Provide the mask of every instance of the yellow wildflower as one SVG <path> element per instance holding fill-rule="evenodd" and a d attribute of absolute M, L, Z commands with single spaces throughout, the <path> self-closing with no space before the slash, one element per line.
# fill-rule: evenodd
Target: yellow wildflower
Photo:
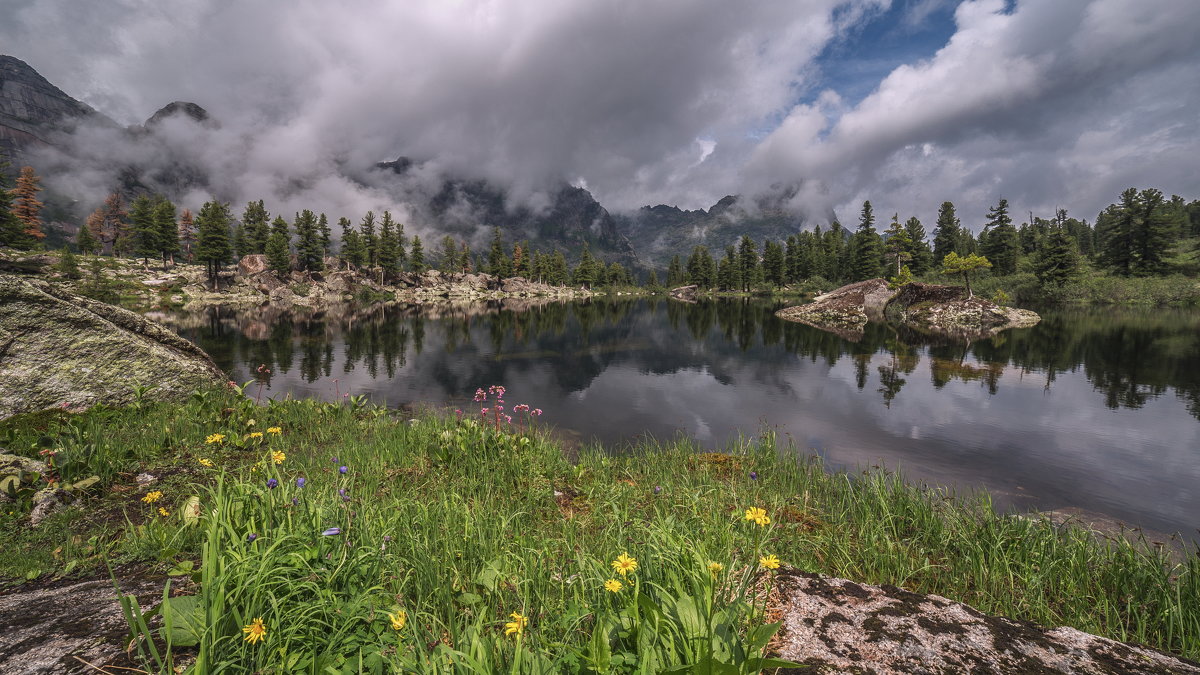
<path fill-rule="evenodd" d="M 243 627 L 243 632 L 246 633 L 244 640 L 252 644 L 264 640 L 267 630 L 261 617 L 253 619 L 251 623 Z"/>
<path fill-rule="evenodd" d="M 714 578 L 720 574 L 723 571 L 724 567 L 722 564 L 714 561 L 710 561 L 707 565 L 707 568 L 710 572 Z"/>
<path fill-rule="evenodd" d="M 281 451 L 276 451 L 272 453 L 272 458 L 273 462 L 277 465 L 281 464 L 285 461 L 286 457 L 285 453 Z"/>
<path fill-rule="evenodd" d="M 164 518 L 169 516 L 170 515 L 170 511 L 163 507 L 159 507 L 158 510 L 160 516 L 164 517 Z"/>
<path fill-rule="evenodd" d="M 622 589 L 623 586 L 620 580 L 614 579 L 608 579 L 604 584 L 604 588 L 608 591 L 613 593 L 618 592 Z"/>
<path fill-rule="evenodd" d="M 528 622 L 528 619 L 517 612 L 513 612 L 509 615 L 513 620 L 505 623 L 505 635 L 508 636 L 515 634 L 519 637 L 523 633 L 524 629 Z"/>
<path fill-rule="evenodd" d="M 770 523 L 770 519 L 767 515 L 765 509 L 757 507 L 750 507 L 745 510 L 745 520 L 754 522 L 760 526 L 765 526 Z"/>
<path fill-rule="evenodd" d="M 205 440 L 205 444 L 222 444 L 226 436 L 220 433 L 214 433 L 207 436 Z"/>
<path fill-rule="evenodd" d="M 780 568 L 781 562 L 778 557 L 772 554 L 760 557 L 759 564 L 763 567 L 770 570 L 774 570 Z"/>
<path fill-rule="evenodd" d="M 254 439 L 259 439 L 263 438 L 264 434 L 261 432 L 256 432 L 251 432 L 248 436 L 249 438 Z"/>
<path fill-rule="evenodd" d="M 386 613 L 389 619 L 392 627 L 395 631 L 399 631 L 403 629 L 407 621 L 407 614 L 404 610 L 400 610 L 394 614 L 392 613 Z"/>
<path fill-rule="evenodd" d="M 214 464 L 210 459 L 206 458 L 202 458 L 198 460 L 198 461 L 201 466 L 208 467 L 212 467 Z"/>
<path fill-rule="evenodd" d="M 157 501 L 162 498 L 163 494 L 161 491 L 153 491 L 146 494 L 141 500 L 146 503 L 153 503 Z"/>
<path fill-rule="evenodd" d="M 278 435 L 282 433 L 281 427 L 275 426 L 267 428 L 267 433 Z"/>
<path fill-rule="evenodd" d="M 638 567 L 638 563 L 636 559 L 628 555 L 628 552 L 622 552 L 611 564 L 614 570 L 618 573 L 624 576 L 630 572 L 636 571 Z"/>

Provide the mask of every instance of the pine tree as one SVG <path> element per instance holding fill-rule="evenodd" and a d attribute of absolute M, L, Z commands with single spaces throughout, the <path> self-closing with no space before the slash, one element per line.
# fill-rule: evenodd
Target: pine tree
<path fill-rule="evenodd" d="M 955 252 L 950 252 L 943 260 L 942 274 L 949 275 L 959 274 L 963 277 L 969 299 L 974 296 L 970 285 L 970 275 L 977 270 L 992 268 L 992 264 L 987 258 L 974 254 L 962 256 Z"/>
<path fill-rule="evenodd" d="M 988 221 L 981 235 L 980 242 L 983 254 L 992 264 L 999 275 L 1010 275 L 1016 272 L 1020 249 L 1019 236 L 1008 213 L 1008 201 L 1002 197 L 995 206 L 988 210 Z"/>
<path fill-rule="evenodd" d="M 161 250 L 159 243 L 159 234 L 154 217 L 154 203 L 149 196 L 142 195 L 135 198 L 130 207 L 130 220 L 132 225 L 133 251 L 135 255 L 143 258 L 143 264 L 148 264 L 148 258 L 152 256 L 158 257 Z"/>
<path fill-rule="evenodd" d="M 652 268 L 649 273 L 649 275 L 645 285 L 648 289 L 657 290 L 661 287 L 656 270 Z"/>
<path fill-rule="evenodd" d="M 441 241 L 441 251 L 439 261 L 439 269 L 446 274 L 451 274 L 460 271 L 460 265 L 457 244 L 452 236 L 446 234 Z"/>
<path fill-rule="evenodd" d="M 1135 270 L 1139 275 L 1157 275 L 1167 272 L 1166 256 L 1170 246 L 1182 224 L 1182 215 L 1173 210 L 1161 191 L 1152 188 L 1142 190 L 1138 195 L 1137 203 L 1138 207 L 1134 241 L 1137 264 Z"/>
<path fill-rule="evenodd" d="M 758 268 L 758 256 L 756 243 L 747 235 L 743 235 L 740 241 L 738 249 L 738 266 L 741 277 L 742 286 L 741 290 L 746 292 L 750 291 L 760 272 Z"/>
<path fill-rule="evenodd" d="M 589 248 L 585 245 L 580 260 L 572 275 L 572 284 L 586 288 L 590 288 L 598 282 L 595 277 L 594 264 L 594 259 L 591 254 Z"/>
<path fill-rule="evenodd" d="M 684 271 L 682 262 L 679 255 L 677 254 L 671 258 L 668 268 L 667 275 L 667 286 L 673 288 L 679 286 L 684 280 Z"/>
<path fill-rule="evenodd" d="M 884 247 L 887 256 L 894 266 L 896 276 L 899 278 L 903 264 L 913 258 L 909 252 L 912 247 L 912 241 L 906 229 L 898 220 L 898 214 L 894 214 L 893 220 L 885 232 L 886 236 Z"/>
<path fill-rule="evenodd" d="M 410 253 L 410 267 L 413 272 L 420 275 L 428 269 L 424 257 L 423 248 L 419 236 L 414 235 L 412 239 L 412 245 Z"/>
<path fill-rule="evenodd" d="M 40 213 L 43 203 L 37 199 L 37 194 L 42 191 L 38 184 L 40 180 L 31 166 L 24 166 L 20 171 L 15 187 L 10 190 L 13 199 L 9 208 L 10 212 L 21 224 L 23 228 L 22 233 L 29 244 L 25 248 L 31 247 L 41 241 L 45 236 L 42 230 L 42 222 Z"/>
<path fill-rule="evenodd" d="M 874 219 L 873 210 L 869 201 L 864 201 L 861 214 L 859 227 L 851 241 L 850 262 L 850 276 L 853 281 L 859 281 L 879 277 L 881 272 L 882 254 L 882 242 L 879 235 L 873 227 Z"/>
<path fill-rule="evenodd" d="M 298 265 L 301 270 L 318 272 L 324 270 L 324 250 L 320 240 L 320 234 L 316 215 L 310 210 L 306 209 L 296 215 L 293 226 L 296 232 L 296 244 Z"/>
<path fill-rule="evenodd" d="M 179 238 L 185 258 L 190 262 L 194 260 L 194 248 L 196 240 L 196 235 L 193 216 L 190 210 L 185 208 L 180 214 L 179 227 Z"/>
<path fill-rule="evenodd" d="M 328 219 L 325 213 L 321 213 L 318 218 L 317 227 L 319 235 L 319 242 L 321 247 L 323 259 L 330 255 L 331 239 L 331 229 L 328 222 Z"/>
<path fill-rule="evenodd" d="M 242 223 L 245 229 L 246 247 L 246 254 L 265 254 L 270 232 L 270 214 L 266 211 L 263 199 L 247 203 L 242 215 Z"/>
<path fill-rule="evenodd" d="M 1060 287 L 1072 279 L 1078 273 L 1079 263 L 1073 238 L 1064 226 L 1056 225 L 1051 227 L 1043 239 L 1034 259 L 1034 272 L 1042 286 L 1051 286 Z"/>
<path fill-rule="evenodd" d="M 360 267 L 364 265 L 366 260 L 366 253 L 359 232 L 354 229 L 351 222 L 348 218 L 343 217 L 338 220 L 342 235 L 341 248 L 341 256 L 348 266 L 355 267 Z"/>
<path fill-rule="evenodd" d="M 206 265 L 210 281 L 215 291 L 220 268 L 231 260 L 232 254 L 230 239 L 230 224 L 232 219 L 227 204 L 213 200 L 205 203 L 196 218 L 197 236 L 196 257 Z"/>
<path fill-rule="evenodd" d="M 499 278 L 506 278 L 511 276 L 511 261 L 506 253 L 500 228 L 497 226 L 493 228 L 493 237 L 488 256 L 488 265 L 487 272 Z"/>
<path fill-rule="evenodd" d="M 713 288 L 716 281 L 717 266 L 706 246 L 698 245 L 693 250 L 687 261 L 685 282 L 705 290 Z M 741 262 L 740 256 L 738 263 L 740 269 Z"/>
<path fill-rule="evenodd" d="M 785 257 L 783 247 L 777 242 L 767 240 L 764 244 L 763 260 L 762 264 L 763 276 L 766 282 L 776 287 L 782 287 L 785 283 Z"/>
<path fill-rule="evenodd" d="M 924 226 L 916 216 L 912 216 L 905 222 L 905 229 L 911 242 L 907 251 L 911 257 L 909 265 L 913 275 L 923 275 L 929 271 L 932 264 L 933 256 L 926 238 L 926 232 Z"/>
<path fill-rule="evenodd" d="M 93 234 L 91 228 L 86 224 L 81 227 L 76 237 L 76 243 L 81 253 L 88 255 L 95 255 L 98 251 L 100 246 L 99 242 Z M 4 217 L 0 212 L 0 221 Z"/>
<path fill-rule="evenodd" d="M 266 253 L 268 267 L 284 278 L 291 272 L 290 242 L 289 227 L 287 223 L 280 215 L 273 220 L 271 227 L 271 233 L 268 238 Z"/>
<path fill-rule="evenodd" d="M 948 201 L 942 203 L 938 213 L 937 222 L 934 230 L 933 249 L 934 260 L 942 260 L 951 252 L 958 252 L 960 255 L 967 252 L 961 248 L 962 231 L 960 222 L 955 213 L 955 208 L 952 202 Z"/>
<path fill-rule="evenodd" d="M 233 249 L 237 257 L 240 258 L 251 254 L 252 250 L 248 235 L 247 229 L 244 223 L 239 221 L 234 223 L 233 230 Z"/>
<path fill-rule="evenodd" d="M 562 252 L 556 249 L 551 259 L 549 269 L 550 283 L 560 286 L 565 286 L 568 282 L 568 268 L 565 256 Z"/>
<path fill-rule="evenodd" d="M 23 247 L 27 242 L 27 238 L 24 233 L 25 229 L 24 225 L 12 212 L 12 204 L 13 194 L 7 186 L 7 181 L 5 175 L 8 164 L 0 164 L 0 246 Z"/>
<path fill-rule="evenodd" d="M 840 281 L 845 279 L 850 275 L 848 248 L 846 244 L 845 231 L 839 221 L 835 220 L 831 224 L 829 229 L 824 235 L 822 245 L 826 262 L 825 270 L 821 275 L 832 281 Z"/>
<path fill-rule="evenodd" d="M 392 277 L 399 271 L 396 235 L 392 218 L 390 212 L 385 210 L 381 219 L 378 241 L 378 263 L 381 269 L 381 281 L 386 277 Z"/>
<path fill-rule="evenodd" d="M 164 197 L 160 197 L 154 207 L 153 216 L 158 236 L 159 252 L 166 270 L 168 263 L 174 263 L 174 257 L 179 253 L 180 245 L 179 226 L 175 219 L 175 205 Z"/>
<path fill-rule="evenodd" d="M 378 264 L 378 240 L 375 228 L 375 215 L 372 211 L 368 211 L 360 223 L 359 229 L 360 237 L 366 257 L 366 264 L 372 267 Z"/>
<path fill-rule="evenodd" d="M 64 247 L 61 251 L 57 271 L 64 277 L 71 280 L 77 280 L 82 277 L 76 256 L 68 247 Z"/>

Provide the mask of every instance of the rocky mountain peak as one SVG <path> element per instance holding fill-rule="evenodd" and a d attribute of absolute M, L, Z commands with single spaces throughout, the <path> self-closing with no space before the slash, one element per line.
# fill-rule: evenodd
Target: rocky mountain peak
<path fill-rule="evenodd" d="M 24 147 L 50 144 L 53 133 L 60 131 L 68 131 L 84 118 L 115 126 L 113 122 L 87 105 L 74 99 L 52 84 L 27 63 L 12 56 L 0 55 L 0 159 L 17 162 Z"/>
<path fill-rule="evenodd" d="M 181 115 L 185 116 L 197 123 L 210 128 L 215 128 L 219 125 L 204 108 L 194 102 L 174 101 L 157 110 L 142 126 L 146 129 L 152 129 L 160 125 L 169 118 Z"/>

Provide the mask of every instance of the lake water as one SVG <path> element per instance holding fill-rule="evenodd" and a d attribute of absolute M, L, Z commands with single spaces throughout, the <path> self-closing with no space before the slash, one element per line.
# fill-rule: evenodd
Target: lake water
<path fill-rule="evenodd" d="M 908 479 L 958 488 L 987 488 L 1001 509 L 1077 509 L 1198 541 L 1200 522 L 1200 311 L 1160 309 L 1046 309 L 1041 324 L 972 343 L 933 343 L 872 324 L 858 342 L 773 317 L 779 303 L 733 300 L 694 304 L 641 299 L 542 304 L 515 302 L 451 307 L 375 307 L 300 314 L 267 309 L 241 312 L 218 310 L 158 317 L 204 349 L 239 383 L 253 378 L 260 363 L 271 370 L 261 395 L 335 399 L 347 392 L 393 406 L 423 404 L 477 410 L 470 397 L 477 387 L 505 384 L 509 406 L 523 402 L 546 411 L 541 420 L 578 439 L 618 446 L 648 434 L 665 440 L 684 432 L 712 449 L 769 427 L 804 451 L 820 454 L 831 468 L 882 466 L 901 470 Z"/>

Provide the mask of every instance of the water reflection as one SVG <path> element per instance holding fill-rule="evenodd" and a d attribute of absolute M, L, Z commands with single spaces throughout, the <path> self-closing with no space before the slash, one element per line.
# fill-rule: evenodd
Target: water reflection
<path fill-rule="evenodd" d="M 358 393 L 392 405 L 420 402 L 465 407 L 476 386 L 505 383 L 513 401 L 545 408 L 547 419 L 585 439 L 614 444 L 645 434 L 667 439 L 680 430 L 713 447 L 767 426 L 841 467 L 882 463 L 933 483 L 989 487 L 1002 506 L 1087 509 L 1159 529 L 1195 534 L 1200 515 L 1200 359 L 1200 316 L 1192 312 L 1155 310 L 1048 310 L 1039 325 L 974 342 L 938 341 L 872 323 L 857 341 L 773 317 L 776 304 L 746 301 L 683 303 L 658 300 L 574 302 L 502 302 L 466 306 L 345 308 L 301 314 L 269 309 L 242 313 L 219 310 L 166 317 L 167 322 L 207 351 L 236 381 L 250 380 L 261 363 L 273 372 L 262 376 L 267 394 L 331 398 Z"/>

